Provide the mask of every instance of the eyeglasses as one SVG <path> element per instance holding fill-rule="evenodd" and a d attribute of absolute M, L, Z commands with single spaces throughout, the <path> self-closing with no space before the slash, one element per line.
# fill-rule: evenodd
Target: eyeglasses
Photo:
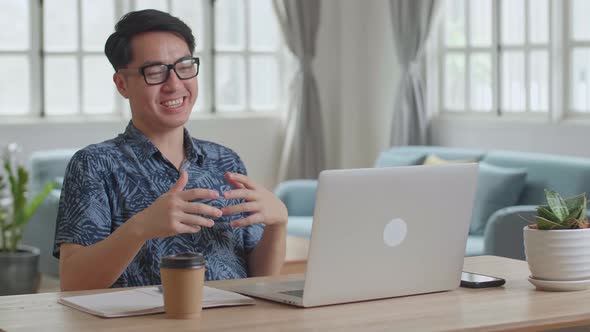
<path fill-rule="evenodd" d="M 170 74 L 170 70 L 173 70 L 180 80 L 187 80 L 195 77 L 198 75 L 200 62 L 198 57 L 193 57 L 191 58 L 182 58 L 172 64 L 152 64 L 143 66 L 138 68 L 138 72 L 144 77 L 146 84 L 151 85 L 157 85 L 166 82 Z M 119 69 L 123 71 L 127 69 Z"/>

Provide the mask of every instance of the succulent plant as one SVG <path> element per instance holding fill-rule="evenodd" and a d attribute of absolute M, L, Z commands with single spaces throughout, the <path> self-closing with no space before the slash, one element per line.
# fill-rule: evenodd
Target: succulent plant
<path fill-rule="evenodd" d="M 537 215 L 535 218 L 536 228 L 540 230 L 555 230 L 588 228 L 589 227 L 586 215 L 587 198 L 585 193 L 567 198 L 563 198 L 560 194 L 554 191 L 545 189 L 545 194 L 548 205 L 542 205 L 537 207 Z"/>
<path fill-rule="evenodd" d="M 46 184 L 42 191 L 36 195 L 28 202 L 28 197 L 27 188 L 29 173 L 23 166 L 18 165 L 14 171 L 8 156 L 3 159 L 4 169 L 8 178 L 9 196 L 11 204 L 10 211 L 7 206 L 0 205 L 0 229 L 1 241 L 0 252 L 16 252 L 18 244 L 22 238 L 24 227 L 31 218 L 39 206 L 56 185 L 52 182 Z M 0 203 L 1 203 L 4 189 L 7 185 L 5 180 L 0 174 Z"/>

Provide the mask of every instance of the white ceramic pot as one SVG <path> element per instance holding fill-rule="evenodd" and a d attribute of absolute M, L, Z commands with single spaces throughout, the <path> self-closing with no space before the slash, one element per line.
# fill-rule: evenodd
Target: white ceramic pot
<path fill-rule="evenodd" d="M 532 229 L 525 225 L 524 230 L 524 242 L 526 258 L 533 278 L 537 279 L 559 281 L 569 281 L 590 279 L 590 229 L 554 230 L 544 230 Z"/>

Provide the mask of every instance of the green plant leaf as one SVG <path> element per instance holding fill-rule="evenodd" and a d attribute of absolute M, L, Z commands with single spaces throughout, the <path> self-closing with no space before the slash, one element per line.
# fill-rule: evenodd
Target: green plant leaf
<path fill-rule="evenodd" d="M 577 219 L 569 219 L 565 221 L 564 220 L 563 226 L 567 229 L 579 229 L 580 227 L 580 225 Z"/>
<path fill-rule="evenodd" d="M 586 193 L 583 193 L 578 195 L 569 197 L 568 198 L 564 198 L 564 200 L 568 209 L 581 205 L 585 202 L 586 198 Z"/>
<path fill-rule="evenodd" d="M 40 205 L 54 188 L 56 187 L 57 183 L 53 182 L 48 182 L 45 186 L 42 192 L 38 193 L 31 201 L 31 203 L 26 206 L 23 214 L 23 218 L 20 222 L 22 223 L 17 226 L 24 227 L 27 222 L 31 219 L 33 215 Z"/>
<path fill-rule="evenodd" d="M 587 220 L 587 205 L 588 203 L 586 193 L 584 193 L 584 197 L 582 205 L 583 207 L 580 212 L 578 219 Z"/>
<path fill-rule="evenodd" d="M 25 206 L 27 201 L 26 196 L 28 176 L 28 172 L 21 166 L 17 166 L 17 177 L 15 183 L 15 188 L 13 188 L 13 205 L 14 223 L 17 227 L 19 232 L 22 230 L 21 225 L 23 225 L 25 221 Z"/>
<path fill-rule="evenodd" d="M 5 210 L 0 209 L 0 231 L 2 238 L 2 246 L 0 250 L 7 251 L 16 251 L 18 244 L 22 238 L 24 227 L 32 217 L 43 201 L 57 185 L 56 181 L 48 183 L 44 186 L 43 191 L 37 194 L 28 202 L 27 193 L 27 189 L 29 178 L 29 173 L 23 166 L 17 165 L 15 170 L 11 165 L 6 155 L 3 159 L 3 165 L 8 177 L 7 182 L 0 176 L 0 189 L 6 186 L 6 182 L 9 186 L 12 197 L 12 216 L 8 216 Z"/>
<path fill-rule="evenodd" d="M 580 219 L 585 218 L 586 214 L 586 210 L 587 200 L 586 193 L 582 193 L 582 194 L 570 197 L 564 199 L 569 212 L 568 219 L 569 217 Z M 574 215 L 574 211 L 578 213 Z"/>
<path fill-rule="evenodd" d="M 566 219 L 565 222 L 574 221 L 578 219 L 580 219 L 580 215 L 584 212 L 585 212 L 585 207 L 583 206 L 578 206 L 571 210 L 570 209 L 570 213 Z"/>
<path fill-rule="evenodd" d="M 557 223 L 561 223 L 561 220 L 552 212 L 551 211 L 548 206 L 538 206 L 537 209 L 537 215 L 550 221 Z"/>
<path fill-rule="evenodd" d="M 568 209 L 565 202 L 561 196 L 556 192 L 551 190 L 545 189 L 545 193 L 548 204 L 551 210 L 560 221 L 564 221 L 568 217 L 569 213 Z"/>
<path fill-rule="evenodd" d="M 567 229 L 567 227 L 561 224 L 559 224 L 539 216 L 535 216 L 535 221 L 539 230 L 550 230 L 563 229 Z"/>
<path fill-rule="evenodd" d="M 11 192 L 13 195 L 14 197 L 15 193 L 16 185 L 16 180 L 13 173 L 12 168 L 10 164 L 8 159 L 6 158 L 4 161 L 4 168 L 6 171 L 8 175 L 8 178 L 10 186 Z"/>

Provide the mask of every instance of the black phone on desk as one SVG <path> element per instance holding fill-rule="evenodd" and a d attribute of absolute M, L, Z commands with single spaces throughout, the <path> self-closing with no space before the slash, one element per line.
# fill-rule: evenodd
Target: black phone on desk
<path fill-rule="evenodd" d="M 501 286 L 505 284 L 505 279 L 469 272 L 463 271 L 461 277 L 461 281 L 460 286 L 470 288 L 478 288 L 497 287 Z"/>

